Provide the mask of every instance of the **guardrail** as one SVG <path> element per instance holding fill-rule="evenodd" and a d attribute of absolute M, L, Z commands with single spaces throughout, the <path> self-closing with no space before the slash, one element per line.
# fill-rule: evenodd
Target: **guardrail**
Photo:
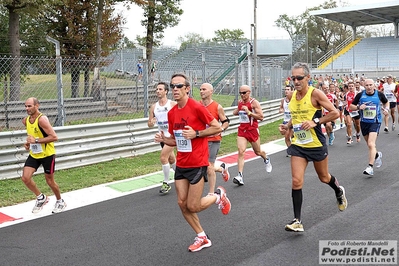
<path fill-rule="evenodd" d="M 119 158 L 135 156 L 160 150 L 160 144 L 153 142 L 153 137 L 157 131 L 157 127 L 151 128 L 147 127 L 148 118 L 141 118 L 142 119 L 127 120 L 116 122 L 110 122 L 80 125 L 58 127 L 54 127 L 59 139 L 55 144 L 57 154 L 56 165 L 57 170 L 66 169 L 108 161 Z M 26 130 L 19 130 L 10 132 L 0 132 L 0 180 L 5 179 L 9 179 L 21 177 L 24 164 L 28 154 L 23 145 L 26 139 Z M 264 120 L 258 123 L 262 125 L 282 119 L 282 114 L 279 113 L 280 99 L 260 103 L 264 114 Z M 230 126 L 223 134 L 225 135 L 235 133 L 238 126 L 238 117 L 231 114 L 236 107 L 225 108 L 225 113 L 230 119 Z M 36 173 L 44 173 L 41 166 Z"/>

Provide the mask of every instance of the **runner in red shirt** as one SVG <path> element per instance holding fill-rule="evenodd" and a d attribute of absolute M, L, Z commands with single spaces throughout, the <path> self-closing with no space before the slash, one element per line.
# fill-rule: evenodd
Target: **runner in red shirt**
<path fill-rule="evenodd" d="M 250 96 L 251 90 L 248 85 L 242 85 L 239 90 L 240 95 L 241 99 L 238 103 L 238 107 L 233 111 L 233 115 L 238 115 L 239 117 L 240 124 L 238 128 L 237 144 L 238 150 L 238 174 L 233 180 L 234 183 L 240 185 L 238 186 L 244 185 L 243 179 L 244 157 L 245 152 L 247 147 L 247 143 L 250 142 L 251 145 L 255 154 L 262 157 L 264 161 L 266 168 L 266 172 L 270 173 L 272 170 L 272 166 L 270 160 L 267 156 L 265 151 L 261 150 L 258 125 L 258 120 L 262 121 L 264 117 L 262 109 L 258 101 Z"/>
<path fill-rule="evenodd" d="M 172 90 L 174 99 L 177 103 L 168 113 L 168 129 L 171 136 L 167 138 L 162 131 L 155 134 L 155 141 L 162 142 L 170 146 L 177 146 L 175 182 L 178 204 L 185 219 L 196 233 L 197 235 L 193 244 L 188 247 L 189 251 L 194 252 L 212 245 L 211 241 L 205 233 L 200 223 L 197 213 L 206 209 L 214 203 L 216 203 L 223 214 L 227 215 L 230 211 L 231 205 L 224 188 L 219 186 L 214 194 L 202 197 L 205 182 L 207 182 L 208 152 L 208 143 L 207 136 L 220 133 L 222 130 L 219 124 L 204 106 L 196 100 L 189 98 L 190 84 L 188 78 L 183 74 L 178 73 L 173 75 L 171 79 L 170 89 Z"/>

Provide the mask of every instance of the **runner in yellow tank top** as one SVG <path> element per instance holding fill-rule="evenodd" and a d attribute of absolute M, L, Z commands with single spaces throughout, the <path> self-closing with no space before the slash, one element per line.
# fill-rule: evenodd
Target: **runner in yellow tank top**
<path fill-rule="evenodd" d="M 42 165 L 44 170 L 44 174 L 47 183 L 53 192 L 57 200 L 52 213 L 58 213 L 64 210 L 67 205 L 61 196 L 58 184 L 54 181 L 55 161 L 55 154 L 54 141 L 59 140 L 47 117 L 39 112 L 39 101 L 35 98 L 28 98 L 25 103 L 25 109 L 28 115 L 28 116 L 21 121 L 26 126 L 27 136 L 26 142 L 24 145 L 25 149 L 29 151 L 29 155 L 26 161 L 23 169 L 22 180 L 28 189 L 32 191 L 36 196 L 36 202 L 32 212 L 36 213 L 42 210 L 44 205 L 49 201 L 49 198 L 40 191 L 32 178 L 37 169 Z"/>
<path fill-rule="evenodd" d="M 328 185 L 334 190 L 339 211 L 344 211 L 347 207 L 347 201 L 344 188 L 340 186 L 337 179 L 328 172 L 328 150 L 324 134 L 322 133 L 321 124 L 337 119 L 339 116 L 339 112 L 328 99 L 326 95 L 321 91 L 309 86 L 310 72 L 308 65 L 305 63 L 296 63 L 292 68 L 292 73 L 291 80 L 295 87 L 295 91 L 290 102 L 289 107 L 291 114 L 291 120 L 286 124 L 281 124 L 279 127 L 280 133 L 284 135 L 294 132 L 294 138 L 288 150 L 291 157 L 292 185 L 292 197 L 294 213 L 294 220 L 285 226 L 286 231 L 303 232 L 304 230 L 301 219 L 301 211 L 303 198 L 302 193 L 305 172 L 309 161 L 313 161 L 314 167 L 320 181 Z M 321 108 L 327 109 L 328 114 L 322 117 Z"/>

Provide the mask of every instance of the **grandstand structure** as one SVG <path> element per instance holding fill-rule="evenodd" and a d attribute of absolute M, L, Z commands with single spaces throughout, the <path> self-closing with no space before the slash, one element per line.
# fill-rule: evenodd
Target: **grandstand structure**
<path fill-rule="evenodd" d="M 313 69 L 312 73 L 317 74 L 321 74 L 328 73 L 332 75 L 343 74 L 360 74 L 373 78 L 390 74 L 399 76 L 399 65 L 396 61 L 395 56 L 399 51 L 399 34 L 398 30 L 399 16 L 399 5 L 398 1 L 380 3 L 320 10 L 310 12 L 310 15 L 317 16 L 351 26 L 353 34 L 351 38 L 328 53 L 317 61 L 317 69 Z M 357 38 L 356 33 L 357 27 L 383 24 L 392 23 L 394 27 L 394 32 L 393 36 L 366 38 Z"/>

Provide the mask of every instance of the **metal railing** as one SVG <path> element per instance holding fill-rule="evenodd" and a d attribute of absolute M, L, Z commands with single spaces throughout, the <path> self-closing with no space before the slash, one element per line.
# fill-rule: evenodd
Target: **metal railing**
<path fill-rule="evenodd" d="M 57 170 L 66 169 L 108 161 L 119 158 L 135 156 L 160 150 L 160 145 L 152 140 L 157 131 L 157 127 L 151 128 L 147 127 L 148 118 L 141 118 L 142 119 L 127 120 L 116 122 L 109 122 L 90 124 L 58 127 L 54 127 L 58 137 L 59 141 L 55 142 L 55 146 L 57 154 L 56 165 Z M 17 130 L 19 131 L 3 132 L 0 133 L 0 179 L 8 179 L 17 178 L 22 176 L 23 167 L 28 154 L 23 145 L 26 139 L 26 130 Z M 281 119 L 282 115 L 279 113 L 280 99 L 260 103 L 264 114 L 264 120 L 258 124 L 263 125 Z M 225 108 L 226 115 L 230 118 L 231 122 L 229 127 L 224 134 L 230 134 L 235 132 L 239 124 L 238 117 L 231 114 L 236 107 Z M 36 173 L 44 173 L 41 166 Z"/>

